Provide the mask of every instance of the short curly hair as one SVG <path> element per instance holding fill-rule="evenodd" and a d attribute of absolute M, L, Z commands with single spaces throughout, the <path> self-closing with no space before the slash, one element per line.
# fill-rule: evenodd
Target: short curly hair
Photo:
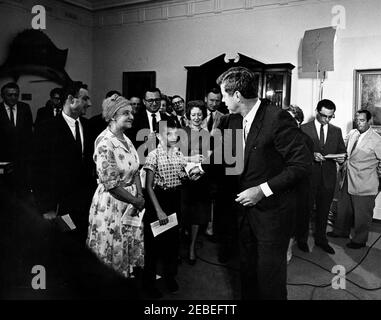
<path fill-rule="evenodd" d="M 190 119 L 190 114 L 192 109 L 194 108 L 198 108 L 201 110 L 203 118 L 204 120 L 207 116 L 207 109 L 205 105 L 205 102 L 201 100 L 192 100 L 187 103 L 186 113 L 186 117 L 189 121 Z"/>

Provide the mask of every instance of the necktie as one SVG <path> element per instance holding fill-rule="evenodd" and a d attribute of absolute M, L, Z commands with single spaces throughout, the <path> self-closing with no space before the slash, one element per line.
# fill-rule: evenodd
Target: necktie
<path fill-rule="evenodd" d="M 324 147 L 324 143 L 325 145 L 324 140 L 325 140 L 324 137 L 324 131 L 323 126 L 321 123 L 320 132 L 320 142 L 319 140 L 320 148 L 323 149 Z"/>
<path fill-rule="evenodd" d="M 14 106 L 9 107 L 10 109 L 10 121 L 13 127 L 15 127 L 14 114 L 13 112 Z"/>
<path fill-rule="evenodd" d="M 76 146 L 78 150 L 78 151 L 82 156 L 82 144 L 80 135 L 79 122 L 77 119 L 75 122 L 75 134 Z"/>
<path fill-rule="evenodd" d="M 213 125 L 213 112 L 211 112 L 207 123 L 207 128 L 209 132 L 212 131 Z"/>
<path fill-rule="evenodd" d="M 352 154 L 356 147 L 360 136 L 357 136 L 356 140 L 355 141 L 351 150 L 350 155 Z"/>
<path fill-rule="evenodd" d="M 61 108 L 57 108 L 53 109 L 55 110 L 55 116 L 56 118 L 59 114 L 60 116 L 61 110 Z"/>
<path fill-rule="evenodd" d="M 152 114 L 152 129 L 155 133 L 156 132 L 155 128 L 156 128 L 157 121 L 156 118 L 156 114 L 152 113 L 151 116 Z"/>
<path fill-rule="evenodd" d="M 181 116 L 181 120 L 180 123 L 181 121 L 181 126 L 184 127 L 186 127 L 186 125 L 185 121 L 184 116 Z"/>

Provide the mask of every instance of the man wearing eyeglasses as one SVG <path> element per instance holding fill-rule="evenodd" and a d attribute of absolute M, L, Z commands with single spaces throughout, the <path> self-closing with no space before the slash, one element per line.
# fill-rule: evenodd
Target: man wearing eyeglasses
<path fill-rule="evenodd" d="M 342 134 L 341 129 L 329 123 L 335 117 L 336 106 L 331 100 L 323 99 L 317 105 L 315 119 L 301 126 L 304 133 L 311 137 L 314 143 L 314 159 L 312 171 L 312 180 L 311 201 L 310 208 L 312 209 L 314 202 L 316 206 L 315 231 L 314 235 L 315 241 L 315 245 L 319 247 L 329 254 L 335 254 L 334 250 L 328 243 L 326 235 L 326 231 L 328 216 L 333 197 L 336 184 L 337 168 L 337 164 L 341 165 L 345 162 L 345 157 L 325 158 L 329 154 L 345 154 L 346 150 Z M 304 248 L 307 253 L 309 250 L 307 243 L 298 245 L 300 248 Z M 308 230 L 306 230 L 306 239 L 307 241 Z"/>
<path fill-rule="evenodd" d="M 160 89 L 156 88 L 150 88 L 145 91 L 143 100 L 144 108 L 140 108 L 137 112 L 134 119 L 132 132 L 134 132 L 132 141 L 137 149 L 141 145 L 151 138 L 156 139 L 155 131 L 155 127 L 157 123 L 161 120 L 166 120 L 170 117 L 164 113 L 159 112 L 160 107 L 161 103 L 161 93 Z M 141 137 L 137 137 L 138 132 L 143 129 L 149 129 L 150 134 L 143 139 Z"/>
<path fill-rule="evenodd" d="M 179 125 L 183 128 L 187 126 L 188 122 L 185 116 L 185 103 L 183 98 L 178 95 L 174 95 L 172 98 L 172 102 L 173 108 L 176 114 L 176 119 Z"/>
<path fill-rule="evenodd" d="M 50 98 L 46 103 L 45 107 L 42 107 L 38 109 L 36 119 L 34 124 L 35 128 L 41 123 L 48 120 L 58 116 L 62 111 L 62 89 L 60 88 L 55 88 L 50 91 Z"/>

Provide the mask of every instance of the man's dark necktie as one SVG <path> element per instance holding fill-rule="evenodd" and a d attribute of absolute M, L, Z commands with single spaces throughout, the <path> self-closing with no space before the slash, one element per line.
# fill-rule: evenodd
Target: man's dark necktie
<path fill-rule="evenodd" d="M 358 136 L 357 137 L 355 141 L 351 150 L 350 155 L 352 154 L 356 147 L 357 146 L 360 135 Z"/>
<path fill-rule="evenodd" d="M 77 119 L 75 122 L 75 134 L 76 146 L 80 155 L 82 156 L 82 145 L 80 133 L 79 122 Z"/>
<path fill-rule="evenodd" d="M 14 106 L 9 107 L 10 109 L 10 121 L 13 127 L 15 127 L 14 117 L 14 113 L 13 112 Z"/>
<path fill-rule="evenodd" d="M 185 116 L 181 116 L 180 120 L 181 124 L 182 127 L 186 127 L 186 123 L 184 117 Z"/>
<path fill-rule="evenodd" d="M 156 131 L 156 126 L 157 122 L 156 118 L 156 114 L 152 113 L 151 116 L 152 114 L 152 129 L 155 133 Z"/>
<path fill-rule="evenodd" d="M 212 131 L 213 125 L 213 112 L 211 112 L 207 123 L 207 128 L 209 132 Z"/>
<path fill-rule="evenodd" d="M 55 112 L 55 117 L 59 116 L 61 112 L 61 108 L 54 108 Z"/>
<path fill-rule="evenodd" d="M 321 123 L 320 132 L 320 142 L 319 140 L 320 148 L 323 149 L 324 147 L 324 143 L 325 145 L 324 140 L 325 140 L 324 137 L 324 131 L 323 126 Z"/>

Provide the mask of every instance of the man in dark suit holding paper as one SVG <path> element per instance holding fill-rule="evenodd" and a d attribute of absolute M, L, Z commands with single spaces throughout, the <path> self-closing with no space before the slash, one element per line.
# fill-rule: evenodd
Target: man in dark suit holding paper
<path fill-rule="evenodd" d="M 216 81 L 221 87 L 223 100 L 231 113 L 240 113 L 244 120 L 230 123 L 236 127 L 230 129 L 238 129 L 242 122 L 244 151 L 241 159 L 244 163 L 243 170 L 239 173 L 239 192 L 235 200 L 242 210 L 238 213 L 238 230 L 240 246 L 242 299 L 287 299 L 286 278 L 287 274 L 286 255 L 289 240 L 293 229 L 295 200 L 293 189 L 297 182 L 308 173 L 310 157 L 306 146 L 302 141 L 295 122 L 289 113 L 279 108 L 260 101 L 258 97 L 257 86 L 253 72 L 243 67 L 235 67 L 226 71 Z M 202 168 L 209 171 L 206 165 Z M 233 114 L 228 117 L 237 117 Z M 195 171 L 190 174 L 199 174 Z"/>
<path fill-rule="evenodd" d="M 336 184 L 337 170 L 337 163 L 342 164 L 346 158 L 343 155 L 346 151 L 341 129 L 329 123 L 333 119 L 336 108 L 335 104 L 331 100 L 323 99 L 317 105 L 315 119 L 301 126 L 302 131 L 312 138 L 314 145 L 314 159 L 312 171 L 311 210 L 314 202 L 316 206 L 315 231 L 314 237 L 315 239 L 315 245 L 319 247 L 330 254 L 335 254 L 334 249 L 328 243 L 326 235 L 326 231 L 328 215 L 333 198 Z M 342 155 L 324 158 L 324 157 L 329 154 Z"/>
<path fill-rule="evenodd" d="M 80 82 L 75 82 L 63 89 L 63 112 L 58 116 L 41 124 L 35 132 L 34 162 L 35 188 L 36 201 L 40 211 L 45 219 L 52 220 L 59 216 L 69 214 L 75 225 L 79 240 L 85 243 L 87 232 L 89 208 L 92 196 L 95 188 L 91 174 L 92 162 L 90 131 L 87 120 L 82 117 L 91 104 L 87 86 Z"/>

